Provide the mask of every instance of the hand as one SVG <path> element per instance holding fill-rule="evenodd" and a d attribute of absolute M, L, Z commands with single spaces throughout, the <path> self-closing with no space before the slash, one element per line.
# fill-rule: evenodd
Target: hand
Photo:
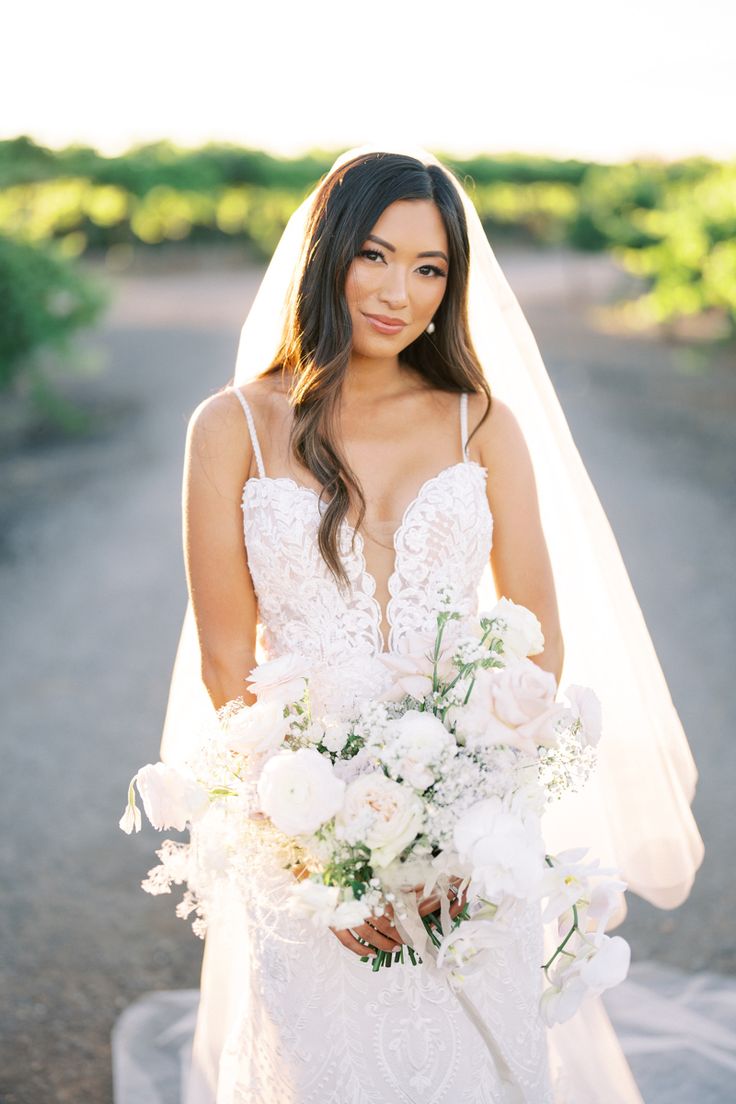
<path fill-rule="evenodd" d="M 419 914 L 423 917 L 435 911 L 440 907 L 441 901 L 441 896 L 438 892 L 429 897 L 418 900 L 418 906 Z M 467 887 L 462 895 L 448 893 L 451 902 L 450 909 L 450 918 L 455 919 L 458 914 L 463 910 L 467 902 Z M 461 884 L 462 879 L 458 877 L 450 878 L 451 885 L 456 887 Z M 415 886 L 414 889 L 417 896 L 422 890 L 423 886 Z"/>
<path fill-rule="evenodd" d="M 393 911 L 389 905 L 383 917 L 371 917 L 362 924 L 351 929 L 330 929 L 344 946 L 361 957 L 374 957 L 377 950 L 390 951 L 398 950 L 403 941 L 393 924 Z M 291 867 L 293 876 L 300 881 L 309 876 L 309 870 L 303 863 Z M 371 945 L 367 947 L 356 938 L 356 934 Z"/>
<path fill-rule="evenodd" d="M 389 904 L 383 917 L 372 917 L 362 925 L 349 929 L 338 930 L 330 929 L 344 946 L 360 956 L 375 957 L 376 950 L 394 951 L 399 949 L 400 945 L 406 942 L 393 925 L 393 909 Z M 423 917 L 435 911 L 440 907 L 441 895 L 438 893 L 418 901 L 418 913 Z M 460 897 L 451 895 L 450 916 L 453 920 L 462 910 L 467 902 L 467 889 Z M 451 878 L 451 885 L 460 886 L 462 878 Z M 372 945 L 367 947 L 355 938 L 356 934 Z M 422 886 L 412 887 L 417 895 L 422 892 Z"/>
<path fill-rule="evenodd" d="M 389 952 L 397 951 L 404 941 L 393 924 L 393 912 L 391 906 L 387 906 L 386 911 L 382 917 L 371 916 L 362 924 L 349 929 L 330 929 L 344 946 L 355 953 L 360 957 L 374 957 L 379 950 Z M 356 935 L 365 940 L 371 946 L 366 946 L 357 939 Z"/>

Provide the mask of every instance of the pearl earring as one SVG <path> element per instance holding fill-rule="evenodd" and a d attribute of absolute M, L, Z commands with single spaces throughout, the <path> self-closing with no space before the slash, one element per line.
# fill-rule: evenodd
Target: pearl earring
<path fill-rule="evenodd" d="M 430 321 L 430 322 L 427 327 L 425 332 L 428 334 L 433 334 L 435 330 L 435 325 L 434 321 Z"/>

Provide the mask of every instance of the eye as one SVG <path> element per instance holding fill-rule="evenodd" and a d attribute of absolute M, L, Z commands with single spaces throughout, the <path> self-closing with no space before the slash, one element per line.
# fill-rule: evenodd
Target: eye
<path fill-rule="evenodd" d="M 445 277 L 446 273 L 438 267 L 430 264 L 420 266 L 420 271 L 423 269 L 429 269 L 432 274 L 436 277 Z"/>
<path fill-rule="evenodd" d="M 385 259 L 383 254 L 380 250 L 372 249 L 365 249 L 360 251 L 359 256 L 364 257 L 373 257 L 377 256 Z"/>

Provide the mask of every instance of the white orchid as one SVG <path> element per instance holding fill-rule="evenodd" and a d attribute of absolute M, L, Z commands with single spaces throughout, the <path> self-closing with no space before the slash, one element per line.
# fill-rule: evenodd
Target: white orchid
<path fill-rule="evenodd" d="M 479 895 L 491 899 L 507 894 L 520 899 L 533 899 L 538 895 L 544 873 L 544 849 L 538 817 L 533 814 L 525 816 L 502 798 L 492 797 L 475 804 L 458 820 L 454 832 L 453 841 L 460 860 L 472 873 L 471 889 Z"/>
<path fill-rule="evenodd" d="M 128 834 L 134 829 L 139 832 L 141 825 L 141 817 L 135 801 L 134 785 L 136 786 L 143 802 L 145 812 L 151 824 L 159 830 L 171 828 L 181 831 L 204 814 L 209 804 L 209 797 L 206 789 L 197 782 L 192 775 L 169 764 L 160 762 L 143 766 L 132 779 L 128 790 L 128 803 L 118 825 Z"/>

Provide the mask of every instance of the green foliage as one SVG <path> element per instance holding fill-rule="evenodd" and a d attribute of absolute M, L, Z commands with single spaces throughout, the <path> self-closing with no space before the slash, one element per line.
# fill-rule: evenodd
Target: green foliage
<path fill-rule="evenodd" d="M 48 247 L 42 248 L 0 234 L 0 388 L 7 387 L 19 371 L 30 363 L 36 351 L 44 347 L 52 347 L 62 355 L 68 354 L 70 336 L 81 327 L 88 326 L 96 319 L 108 300 L 105 292 L 82 277 L 70 262 Z"/>
<path fill-rule="evenodd" d="M 292 160 L 224 143 L 210 143 L 198 149 L 185 149 L 167 141 L 137 145 L 119 157 L 106 157 L 84 145 L 49 151 L 24 136 L 0 143 L 0 233 L 24 243 L 56 243 L 59 257 L 73 258 L 90 251 L 159 246 L 171 241 L 210 245 L 233 240 L 247 245 L 254 258 L 268 259 L 292 211 L 332 164 L 336 151 L 316 151 Z M 701 157 L 670 163 L 652 160 L 610 165 L 521 155 L 481 156 L 463 160 L 439 154 L 469 190 L 489 237 L 512 234 L 543 245 L 564 243 L 585 251 L 608 251 L 625 269 L 645 279 L 648 288 L 634 305 L 643 322 L 663 322 L 703 311 L 716 311 L 736 332 L 736 162 L 723 165 Z"/>

